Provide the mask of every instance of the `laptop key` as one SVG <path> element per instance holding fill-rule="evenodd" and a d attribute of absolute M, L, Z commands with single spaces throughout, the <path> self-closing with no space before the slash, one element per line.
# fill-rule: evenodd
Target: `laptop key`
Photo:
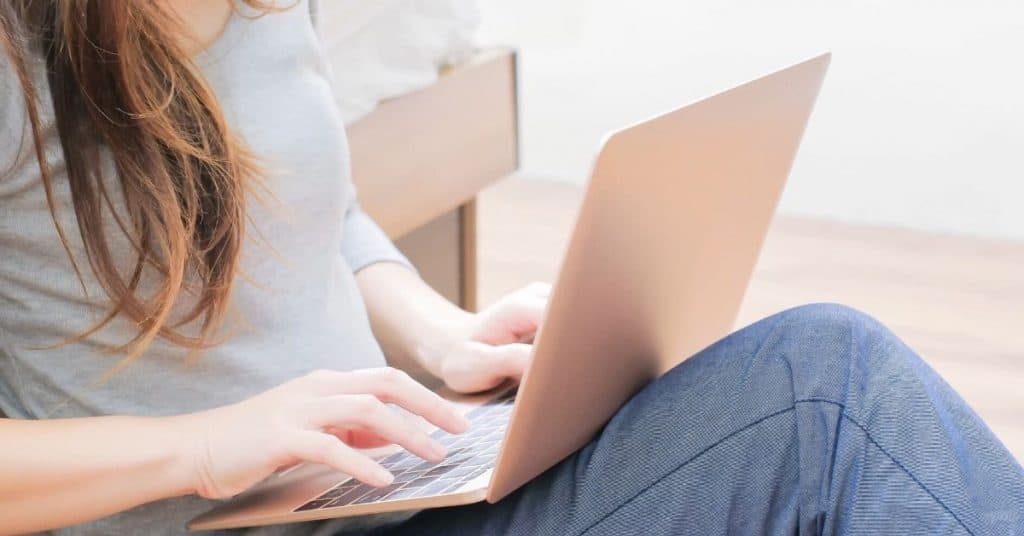
<path fill-rule="evenodd" d="M 422 496 L 423 491 L 423 487 L 411 487 L 405 486 L 393 492 L 386 497 L 385 500 L 397 500 L 414 498 Z"/>
<path fill-rule="evenodd" d="M 407 470 L 412 468 L 419 464 L 422 460 L 414 456 L 410 455 L 395 463 L 387 468 L 393 471 L 400 470 Z"/>
<path fill-rule="evenodd" d="M 393 484 L 376 489 L 369 493 L 364 495 L 351 504 L 363 504 L 377 501 L 400 488 L 403 484 Z"/>
<path fill-rule="evenodd" d="M 465 414 L 465 417 L 471 421 L 478 419 L 487 414 L 495 407 L 489 403 L 485 404 L 477 407 Z"/>
<path fill-rule="evenodd" d="M 475 445 L 479 438 L 462 438 L 448 448 L 451 450 L 471 449 Z"/>
<path fill-rule="evenodd" d="M 515 389 L 499 398 L 471 410 L 465 416 L 474 422 L 468 434 L 454 435 L 438 429 L 430 435 L 448 448 L 449 454 L 441 464 L 425 461 L 403 450 L 388 455 L 379 462 L 393 472 L 395 479 L 391 485 L 381 488 L 376 488 L 351 479 L 341 482 L 295 510 L 302 511 L 356 504 L 363 504 L 384 499 L 393 500 L 410 497 L 423 496 L 455 490 L 493 467 L 493 459 L 496 455 L 506 431 L 509 417 L 514 404 Z"/>
<path fill-rule="evenodd" d="M 446 431 L 442 429 L 438 428 L 433 431 L 429 436 L 435 439 L 440 439 L 444 437 L 451 436 L 456 436 L 453 434 L 451 434 Z"/>
<path fill-rule="evenodd" d="M 460 482 L 459 479 L 449 478 L 440 479 L 423 488 L 422 495 L 427 496 L 434 494 L 441 493 L 447 490 Z"/>
<path fill-rule="evenodd" d="M 405 484 L 405 487 L 412 488 L 416 488 L 425 486 L 431 483 L 440 477 L 437 475 L 425 475 L 416 479 Z"/>
<path fill-rule="evenodd" d="M 464 464 L 476 456 L 475 453 L 466 452 L 458 455 L 445 460 L 446 465 L 451 465 L 460 466 Z"/>
<path fill-rule="evenodd" d="M 475 437 L 479 437 L 486 434 L 487 429 L 486 427 L 477 425 L 472 427 L 467 433 L 462 436 L 471 438 Z"/>
<path fill-rule="evenodd" d="M 434 468 L 426 472 L 424 476 L 440 476 L 446 474 L 452 470 L 457 466 L 449 465 L 443 465 Z"/>
<path fill-rule="evenodd" d="M 427 461 L 423 461 L 411 468 L 407 471 L 425 471 L 437 466 L 439 464 L 432 462 Z"/>
<path fill-rule="evenodd" d="M 319 499 L 333 499 L 338 497 L 345 493 L 351 489 L 356 486 L 338 486 L 328 490 L 321 495 L 316 498 Z"/>
<path fill-rule="evenodd" d="M 391 464 L 395 463 L 410 455 L 405 451 L 400 451 L 392 454 L 379 461 L 380 464 L 387 467 Z"/>
<path fill-rule="evenodd" d="M 424 474 L 424 471 L 406 471 L 399 474 L 395 475 L 393 482 L 398 483 L 402 483 L 409 482 L 416 479 L 420 477 Z"/>
<path fill-rule="evenodd" d="M 460 436 L 449 434 L 439 438 L 438 440 L 443 446 L 448 447 L 457 442 L 460 438 Z"/>
<path fill-rule="evenodd" d="M 295 512 L 313 510 L 321 508 L 325 506 L 332 501 L 329 499 L 317 499 L 308 502 L 300 506 L 294 510 Z"/>
<path fill-rule="evenodd" d="M 364 495 L 373 491 L 375 487 L 364 484 L 360 484 L 359 486 L 351 489 L 334 500 L 326 506 L 327 508 L 342 506 L 353 503 L 357 499 Z"/>
<path fill-rule="evenodd" d="M 460 479 L 465 476 L 475 471 L 478 467 L 467 465 L 459 466 L 446 474 L 446 477 L 452 478 L 456 478 Z"/>
<path fill-rule="evenodd" d="M 462 477 L 463 482 L 468 482 L 473 480 L 480 476 L 492 468 L 492 466 L 479 466 L 481 467 L 476 467 L 469 473 Z"/>

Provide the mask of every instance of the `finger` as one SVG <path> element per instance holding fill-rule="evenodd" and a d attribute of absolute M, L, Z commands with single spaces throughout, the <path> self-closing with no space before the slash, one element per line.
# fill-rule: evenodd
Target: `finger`
<path fill-rule="evenodd" d="M 308 423 L 320 429 L 331 427 L 338 428 L 356 428 L 370 431 L 381 438 L 399 445 L 423 459 L 436 462 L 442 460 L 446 454 L 446 449 L 410 419 L 404 418 L 373 395 L 359 394 L 361 395 L 339 395 L 315 399 L 309 402 L 303 411 L 308 412 Z"/>
<path fill-rule="evenodd" d="M 489 344 L 478 342 L 469 342 L 464 346 L 459 348 L 446 359 L 441 373 L 447 387 L 458 393 L 474 393 L 488 390 L 500 384 L 504 379 L 500 372 L 495 370 L 495 364 L 491 351 L 493 347 Z"/>
<path fill-rule="evenodd" d="M 313 388 L 323 395 L 362 394 L 372 394 L 383 401 L 397 404 L 451 433 L 461 433 L 468 429 L 469 423 L 454 405 L 414 380 L 407 374 L 397 369 L 386 367 L 383 368 L 365 369 L 350 372 L 320 371 L 310 375 L 317 385 Z"/>
<path fill-rule="evenodd" d="M 505 345 L 490 347 L 496 365 L 495 370 L 505 377 L 518 380 L 522 378 L 530 361 L 532 354 L 532 346 L 528 344 L 518 343 L 513 343 Z"/>
<path fill-rule="evenodd" d="M 521 296 L 499 303 L 492 309 L 485 312 L 485 319 L 480 332 L 476 334 L 479 340 L 493 344 L 501 344 L 511 342 L 525 342 L 532 339 L 542 321 L 546 311 L 547 303 L 545 299 L 534 296 Z"/>
<path fill-rule="evenodd" d="M 453 370 L 450 374 L 446 374 L 446 384 L 457 392 L 468 393 L 485 391 L 496 387 L 508 379 L 520 380 L 530 360 L 532 346 L 520 343 L 513 343 L 496 346 L 480 343 L 472 343 L 468 349 L 472 352 L 460 361 L 460 370 Z"/>
<path fill-rule="evenodd" d="M 391 483 L 394 478 L 392 474 L 372 459 L 358 452 L 331 435 L 310 431 L 297 432 L 291 442 L 291 454 L 295 457 L 306 461 L 323 464 L 345 473 L 361 481 L 374 486 L 385 486 Z"/>
<path fill-rule="evenodd" d="M 346 429 L 331 427 L 324 430 L 324 432 L 333 435 L 351 447 L 359 449 L 365 449 L 381 447 L 392 444 L 392 442 L 379 436 L 371 430 L 367 430 L 355 428 L 351 429 Z"/>
<path fill-rule="evenodd" d="M 381 447 L 391 444 L 391 442 L 375 433 L 371 430 L 355 429 L 350 431 L 347 443 L 351 446 L 364 449 Z"/>
<path fill-rule="evenodd" d="M 515 302 L 514 309 L 519 313 L 519 317 L 528 322 L 531 329 L 536 329 L 540 324 L 543 318 L 547 308 L 548 300 L 545 298 L 537 296 L 527 296 L 522 299 Z"/>

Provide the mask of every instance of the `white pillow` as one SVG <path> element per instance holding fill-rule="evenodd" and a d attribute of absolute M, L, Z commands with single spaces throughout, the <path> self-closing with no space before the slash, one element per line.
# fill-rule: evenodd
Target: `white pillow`
<path fill-rule="evenodd" d="M 472 37 L 480 21 L 476 0 L 327 0 L 320 2 L 318 16 L 319 31 L 333 76 L 336 96 L 345 124 L 349 124 L 373 110 L 380 100 L 401 95 L 428 86 L 436 81 L 439 67 L 465 60 L 473 51 Z"/>

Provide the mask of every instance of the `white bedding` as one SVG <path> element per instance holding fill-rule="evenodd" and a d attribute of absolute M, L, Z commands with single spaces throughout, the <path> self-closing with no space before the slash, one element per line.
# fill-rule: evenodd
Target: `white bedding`
<path fill-rule="evenodd" d="M 319 5 L 318 24 L 335 83 L 336 98 L 347 125 L 373 110 L 380 100 L 410 92 L 427 86 L 436 81 L 439 67 L 463 60 L 471 54 L 473 47 L 472 38 L 479 21 L 476 0 L 321 0 Z"/>

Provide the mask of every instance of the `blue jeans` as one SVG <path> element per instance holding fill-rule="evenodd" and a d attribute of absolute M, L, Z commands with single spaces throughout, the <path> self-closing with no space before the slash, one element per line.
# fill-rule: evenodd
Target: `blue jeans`
<path fill-rule="evenodd" d="M 664 535 L 707 534 L 960 534 L 991 535 L 1024 534 L 1024 470 L 958 395 L 919 357 L 876 320 L 838 305 L 809 305 L 780 313 L 730 335 L 672 370 L 633 397 L 588 445 L 499 503 L 423 511 L 400 525 L 377 530 L 381 534 Z"/>

